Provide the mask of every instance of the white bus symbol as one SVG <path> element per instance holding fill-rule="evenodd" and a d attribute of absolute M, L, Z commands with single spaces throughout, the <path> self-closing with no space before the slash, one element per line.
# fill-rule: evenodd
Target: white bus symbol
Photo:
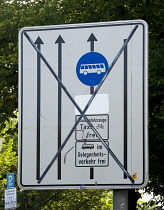
<path fill-rule="evenodd" d="M 105 64 L 103 63 L 99 63 L 97 64 L 81 64 L 80 69 L 80 74 L 88 75 L 86 74 L 90 73 L 94 73 L 101 74 L 101 72 L 105 72 Z"/>

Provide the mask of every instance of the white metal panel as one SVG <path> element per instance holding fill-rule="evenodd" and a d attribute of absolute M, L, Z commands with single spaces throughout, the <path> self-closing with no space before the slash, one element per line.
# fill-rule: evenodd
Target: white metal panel
<path fill-rule="evenodd" d="M 82 24 L 51 26 L 30 27 L 24 28 L 20 31 L 19 38 L 19 113 L 19 185 L 24 189 L 79 188 L 82 183 L 86 189 L 117 188 L 139 188 L 145 186 L 148 180 L 148 174 L 147 111 L 147 24 L 141 20 L 134 21 L 124 21 Z M 61 79 L 73 99 L 78 96 L 87 95 L 91 94 L 91 87 L 81 82 L 79 78 L 81 74 L 77 72 L 77 64 L 80 58 L 90 52 L 94 56 L 96 52 L 103 56 L 107 61 L 109 66 L 132 31 L 137 24 L 138 27 L 127 46 L 127 55 L 125 59 L 123 52 L 109 74 L 98 93 L 106 98 L 101 98 L 99 102 L 102 106 L 101 110 L 97 104 L 89 113 L 91 124 L 92 115 L 95 120 L 99 120 L 100 124 L 94 124 L 96 129 L 105 140 L 122 165 L 124 165 L 127 171 L 131 176 L 136 175 L 133 185 L 110 154 L 106 154 L 107 158 L 107 164 L 102 163 L 98 168 L 98 157 L 95 161 L 96 167 L 92 163 L 90 168 L 87 161 L 84 162 L 83 167 L 76 163 L 78 151 L 83 152 L 87 150 L 89 154 L 93 153 L 94 149 L 90 147 L 82 148 L 83 144 L 101 145 L 99 139 L 95 139 L 94 133 L 85 121 L 86 127 L 82 129 L 79 122 L 76 131 L 71 136 L 61 152 L 61 162 L 59 157 L 52 165 L 40 183 L 36 174 L 42 175 L 58 151 L 59 138 L 62 144 L 69 134 L 77 119 L 78 112 L 75 112 L 75 107 L 63 90 L 59 96 L 58 83 L 47 65 L 41 58 L 37 58 L 37 53 L 25 35 L 26 33 L 34 43 L 39 36 L 43 42 L 40 46 L 40 50 L 43 55 L 58 77 L 59 64 L 62 72 Z M 38 125 L 37 119 L 38 107 L 37 101 L 38 93 L 37 83 L 38 79 L 37 73 L 38 69 L 41 71 L 40 82 L 40 113 L 38 117 L 40 118 L 39 130 L 37 129 Z M 92 44 L 86 41 L 93 33 L 97 40 Z M 78 143 L 80 137 L 76 138 L 77 132 L 85 133 L 85 138 Z M 109 123 L 107 124 L 101 123 L 104 114 L 108 115 Z M 64 42 L 60 43 L 55 43 L 60 35 Z M 99 74 L 93 73 L 93 80 L 99 79 Z M 127 68 L 127 82 L 124 81 L 125 68 Z M 106 149 L 99 147 L 95 151 L 100 150 L 100 152 Z M 82 103 L 84 108 L 85 101 L 79 103 L 80 108 Z M 127 103 L 125 107 L 125 95 L 127 98 Z M 128 113 L 125 121 L 124 113 Z M 127 67 L 123 66 L 127 60 Z M 92 74 L 87 73 L 86 78 Z M 128 88 L 125 93 L 125 86 Z M 125 138 L 125 129 L 127 133 Z M 96 117 L 94 112 L 96 109 Z M 127 158 L 127 162 L 123 161 Z"/>

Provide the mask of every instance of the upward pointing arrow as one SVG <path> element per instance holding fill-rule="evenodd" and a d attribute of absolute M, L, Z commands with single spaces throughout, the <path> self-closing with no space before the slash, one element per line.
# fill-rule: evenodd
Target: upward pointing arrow
<path fill-rule="evenodd" d="M 62 44 L 60 43 L 65 43 L 62 37 L 61 36 L 60 34 L 55 43 L 56 44 L 57 43 Z"/>
<path fill-rule="evenodd" d="M 38 37 L 35 42 L 36 45 L 37 43 L 37 47 L 41 45 L 39 44 L 44 44 L 40 37 L 38 35 Z"/>
<path fill-rule="evenodd" d="M 94 52 L 94 42 L 97 41 L 97 40 L 94 34 L 92 32 L 90 36 L 87 41 L 88 42 L 90 42 L 90 51 Z M 92 166 L 90 169 L 90 179 L 94 179 L 94 169 Z M 90 89 L 90 94 L 93 94 L 94 92 L 94 86 L 91 86 Z"/>
<path fill-rule="evenodd" d="M 94 41 L 98 41 L 97 40 L 94 34 L 92 33 L 88 39 L 87 42 L 90 42 L 90 51 L 94 51 Z"/>
<path fill-rule="evenodd" d="M 65 43 L 62 37 L 61 36 L 60 34 L 55 43 L 56 44 L 58 44 L 58 76 L 60 80 L 61 78 L 61 73 L 62 59 L 62 43 Z"/>
<path fill-rule="evenodd" d="M 39 52 L 37 52 L 37 135 L 36 133 L 37 137 L 37 149 L 36 153 L 37 157 L 35 158 L 37 158 L 36 163 L 36 179 L 38 180 L 40 177 L 40 112 L 41 114 L 40 108 L 41 92 L 40 94 L 41 84 L 41 58 Z M 36 44 L 39 51 L 41 50 L 41 44 L 44 44 L 40 37 L 38 35 L 38 37 L 35 42 L 35 44 Z"/>
<path fill-rule="evenodd" d="M 87 41 L 88 42 L 90 42 L 90 51 L 93 52 L 94 52 L 94 42 L 97 41 L 97 40 L 94 34 L 92 32 L 90 36 Z M 90 89 L 90 93 L 93 94 L 94 90 L 94 86 L 91 86 Z"/>
<path fill-rule="evenodd" d="M 61 114 L 62 100 L 62 89 L 60 84 L 58 82 L 58 151 L 61 146 L 61 116 L 62 118 Z M 62 82 L 62 43 L 65 43 L 62 37 L 61 36 L 60 34 L 55 43 L 56 44 L 58 44 L 58 77 Z M 58 172 L 57 177 L 58 175 L 58 180 L 61 180 L 61 153 L 58 157 Z"/>

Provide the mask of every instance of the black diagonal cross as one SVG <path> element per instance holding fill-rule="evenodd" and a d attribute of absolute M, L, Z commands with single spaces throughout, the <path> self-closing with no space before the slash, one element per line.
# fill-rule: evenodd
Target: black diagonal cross
<path fill-rule="evenodd" d="M 53 75 L 57 81 L 61 86 L 63 90 L 67 95 L 73 104 L 81 114 L 80 116 L 64 141 L 60 148 L 47 167 L 41 176 L 38 181 L 38 183 L 42 183 L 41 182 L 46 175 L 53 164 L 60 154 L 62 150 L 66 144 L 72 134 L 83 117 L 93 131 L 98 137 L 101 142 L 108 151 L 109 153 L 113 158 L 119 166 L 127 176 L 132 183 L 134 184 L 134 181 L 131 176 L 124 167 L 112 151 L 105 142 L 97 131 L 92 124 L 85 115 L 85 113 L 89 107 L 105 80 L 109 74 L 109 73 L 115 64 L 127 45 L 130 40 L 138 27 L 138 25 L 134 27 L 134 28 L 128 37 L 113 61 L 109 67 L 107 71 L 99 84 L 92 95 L 85 107 L 83 111 L 82 111 L 78 105 L 74 100 L 61 81 L 57 76 L 56 74 L 43 55 L 35 45 L 34 43 L 26 32 L 24 32 L 24 34 L 33 47 L 40 55 L 40 56 Z"/>

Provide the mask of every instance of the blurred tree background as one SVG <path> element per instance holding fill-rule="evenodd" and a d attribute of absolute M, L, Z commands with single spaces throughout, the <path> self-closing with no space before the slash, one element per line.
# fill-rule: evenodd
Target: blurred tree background
<path fill-rule="evenodd" d="M 152 192 L 156 195 L 160 195 L 160 199 L 151 203 L 152 206 L 159 203 L 164 206 L 164 187 L 163 183 L 164 171 L 163 157 L 164 145 L 164 131 L 163 127 L 164 113 L 164 61 L 163 57 L 164 53 L 164 29 L 163 25 L 164 21 L 164 0 L 70 0 L 25 0 L 13 1 L 0 0 L 0 137 L 3 138 L 3 146 L 0 155 L 0 209 L 4 209 L 4 190 L 6 187 L 6 180 L 5 178 L 7 173 L 13 173 L 17 174 L 17 128 L 18 96 L 18 34 L 21 28 L 27 26 L 52 25 L 63 24 L 95 22 L 138 19 L 143 19 L 148 23 L 149 27 L 149 137 L 150 173 L 150 180 L 148 186 L 144 189 L 148 192 Z M 18 201 L 19 205 L 18 209 L 108 209 L 112 209 L 112 192 L 109 190 L 70 190 L 36 191 L 25 191 L 18 189 Z M 138 194 L 134 191 L 128 194 L 132 195 L 134 200 L 138 200 Z"/>

